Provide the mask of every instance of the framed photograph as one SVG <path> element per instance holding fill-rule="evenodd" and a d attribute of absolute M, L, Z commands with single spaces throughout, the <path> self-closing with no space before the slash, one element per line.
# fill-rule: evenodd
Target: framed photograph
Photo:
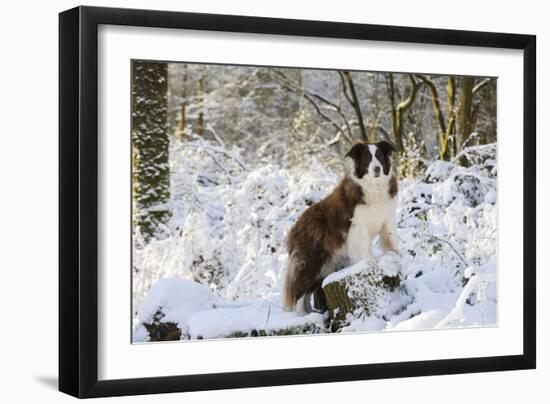
<path fill-rule="evenodd" d="M 157 11 L 80 7 L 59 14 L 60 144 L 59 390 L 79 398 L 524 369 L 536 368 L 535 72 L 536 36 L 526 35 Z"/>

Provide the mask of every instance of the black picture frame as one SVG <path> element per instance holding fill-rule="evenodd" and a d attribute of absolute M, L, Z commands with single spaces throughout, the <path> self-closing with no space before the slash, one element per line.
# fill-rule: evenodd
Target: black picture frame
<path fill-rule="evenodd" d="M 59 390 L 77 397 L 96 397 L 314 383 L 525 369 L 536 368 L 536 97 L 536 36 L 526 35 L 313 21 L 176 12 L 86 7 L 77 7 L 59 14 L 59 293 Z M 522 355 L 341 366 L 274 370 L 98 381 L 98 97 L 98 28 L 100 24 L 300 36 L 447 45 L 518 49 L 523 51 L 524 70 L 523 109 L 524 174 L 523 205 L 523 351 Z"/>

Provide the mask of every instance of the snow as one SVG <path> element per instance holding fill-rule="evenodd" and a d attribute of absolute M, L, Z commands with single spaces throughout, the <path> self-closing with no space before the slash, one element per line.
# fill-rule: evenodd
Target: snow
<path fill-rule="evenodd" d="M 139 311 L 139 322 L 135 329 L 133 341 L 137 342 L 146 341 L 147 335 L 143 323 L 150 324 L 156 322 L 174 322 L 182 331 L 183 339 L 200 339 L 224 337 L 235 333 L 248 334 L 261 330 L 267 333 L 280 330 L 312 324 L 322 327 L 323 321 L 323 315 L 318 313 L 311 313 L 303 317 L 292 312 L 286 312 L 279 306 L 266 301 L 260 301 L 237 304 L 228 302 L 223 302 L 208 288 L 196 282 L 175 277 L 162 279 L 156 282 L 147 295 L 143 302 Z"/>
<path fill-rule="evenodd" d="M 357 263 L 346 268 L 340 270 L 329 275 L 323 280 L 322 287 L 324 287 L 328 284 L 340 281 L 347 277 L 349 277 L 368 271 L 370 267 L 369 263 L 365 261 L 361 261 Z"/>
<path fill-rule="evenodd" d="M 307 207 L 327 195 L 339 180 L 343 167 L 334 169 L 316 160 L 314 155 L 305 157 L 302 166 L 292 168 L 264 159 L 253 162 L 244 158 L 242 149 L 222 145 L 220 141 L 195 138 L 186 142 L 172 141 L 170 155 L 172 217 L 167 230 L 169 237 L 145 243 L 137 230 L 134 235 L 133 276 L 134 341 L 146 341 L 143 322 L 151 322 L 159 307 L 164 315 L 162 321 L 178 322 L 186 338 L 218 338 L 232 334 L 312 324 L 322 327 L 324 316 L 318 313 L 302 316 L 281 310 L 280 292 L 288 258 L 284 241 L 289 229 Z M 397 214 L 400 255 L 381 252 L 376 239 L 372 250 L 379 269 L 387 276 L 400 275 L 402 282 L 376 313 L 349 319 L 342 332 L 408 330 L 497 325 L 497 270 L 496 259 L 497 233 L 496 144 L 466 148 L 463 153 L 473 164 L 466 169 L 453 162 L 433 161 L 419 177 L 401 179 Z M 329 276 L 325 283 L 368 269 L 366 263 L 361 262 Z"/>
<path fill-rule="evenodd" d="M 323 316 L 318 313 L 311 313 L 304 316 L 300 316 L 295 313 L 287 312 L 278 307 L 267 302 L 259 302 L 249 306 L 239 307 L 232 307 L 222 308 L 198 312 L 190 318 L 188 325 L 190 339 L 199 338 L 215 338 L 227 336 L 237 332 L 242 333 L 249 334 L 255 331 L 262 330 L 267 332 L 280 330 L 314 323 L 321 326 L 323 321 Z"/>
<path fill-rule="evenodd" d="M 147 336 L 143 334 L 143 323 L 150 324 L 154 322 L 156 313 L 160 310 L 162 314 L 161 322 L 172 322 L 177 324 L 181 327 L 183 332 L 188 332 L 185 328 L 188 321 L 196 312 L 212 308 L 220 303 L 220 299 L 207 287 L 195 282 L 189 280 L 174 278 L 165 278 L 157 281 L 149 291 L 140 308 L 138 317 L 139 321 L 137 328 L 139 332 L 133 338 L 135 342 L 137 337 L 142 338 Z"/>
<path fill-rule="evenodd" d="M 398 275 L 400 271 L 401 259 L 395 252 L 385 252 L 383 255 L 376 257 L 376 263 L 370 263 L 366 261 L 362 261 L 333 273 L 329 275 L 323 280 L 322 287 L 325 287 L 328 283 L 337 282 L 345 278 L 355 275 L 368 272 L 372 270 L 379 270 L 381 275 L 394 276 Z"/>
<path fill-rule="evenodd" d="M 207 308 L 211 308 L 221 300 L 212 293 L 210 289 L 195 282 L 187 280 L 174 278 L 166 278 L 156 282 L 149 292 L 141 307 L 139 317 L 139 321 L 149 323 L 158 309 L 161 308 L 164 315 L 163 321 L 181 322 L 185 322 L 187 318 L 197 310 Z"/>

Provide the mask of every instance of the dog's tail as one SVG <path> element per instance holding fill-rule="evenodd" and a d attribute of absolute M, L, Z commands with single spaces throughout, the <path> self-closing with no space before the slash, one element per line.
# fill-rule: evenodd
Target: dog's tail
<path fill-rule="evenodd" d="M 293 254 L 289 259 L 288 266 L 285 275 L 282 291 L 282 300 L 284 309 L 288 311 L 293 311 L 295 308 L 297 299 L 296 292 L 296 273 L 295 275 L 296 267 L 296 260 Z"/>

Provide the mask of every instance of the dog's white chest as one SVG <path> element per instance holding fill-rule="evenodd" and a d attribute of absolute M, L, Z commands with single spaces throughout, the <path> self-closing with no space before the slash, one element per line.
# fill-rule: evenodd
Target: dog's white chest
<path fill-rule="evenodd" d="M 370 203 L 357 205 L 354 210 L 354 214 L 352 218 L 346 241 L 349 257 L 353 263 L 360 260 L 371 259 L 371 244 L 374 237 L 380 233 L 384 224 L 389 223 L 394 215 L 395 207 L 394 201 L 389 199 L 383 200 L 377 200 Z"/>
<path fill-rule="evenodd" d="M 383 224 L 387 219 L 390 212 L 388 204 L 374 204 L 370 205 L 362 204 L 355 207 L 353 218 L 351 221 L 350 231 L 352 238 L 354 234 L 368 233 L 369 238 L 372 238 L 380 232 Z"/>

